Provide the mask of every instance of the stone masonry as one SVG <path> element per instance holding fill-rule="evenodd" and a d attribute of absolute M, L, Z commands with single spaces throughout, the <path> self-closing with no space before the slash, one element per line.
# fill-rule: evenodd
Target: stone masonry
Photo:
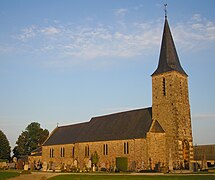
<path fill-rule="evenodd" d="M 168 164 L 168 159 L 171 150 L 172 155 L 171 155 L 175 168 L 179 163 L 184 163 L 183 146 L 184 141 L 189 143 L 188 156 L 188 161 L 191 162 L 193 158 L 193 154 L 192 135 L 191 127 L 190 108 L 188 94 L 188 88 L 187 77 L 175 71 L 169 72 L 152 77 L 153 105 L 152 104 L 153 114 L 153 119 L 158 120 L 160 124 L 163 128 L 166 133 L 166 152 L 167 162 Z M 165 78 L 165 84 L 163 83 Z"/>
<path fill-rule="evenodd" d="M 128 157 L 128 169 L 131 170 L 143 169 L 147 169 L 148 163 L 147 148 L 147 144 L 146 139 L 134 139 L 130 140 L 113 141 L 97 142 L 92 142 L 80 143 L 60 145 L 48 146 L 44 146 L 42 152 L 43 156 L 42 161 L 44 162 L 51 163 L 49 162 L 55 163 L 57 168 L 63 164 L 67 164 L 73 166 L 76 159 L 78 168 L 83 169 L 86 165 L 90 159 L 92 154 L 96 151 L 99 157 L 99 162 L 98 166 L 101 168 L 107 168 L 105 169 L 115 168 L 116 157 Z M 128 144 L 128 151 L 126 154 L 124 151 L 124 143 Z M 108 145 L 108 149 L 107 154 L 104 154 L 104 145 Z M 61 149 L 64 147 L 65 151 L 63 158 L 61 155 Z M 86 147 L 89 147 L 89 155 L 86 155 L 85 151 Z M 54 150 L 53 157 L 50 157 L 50 150 L 52 149 Z M 73 154 L 73 149 L 75 151 Z"/>

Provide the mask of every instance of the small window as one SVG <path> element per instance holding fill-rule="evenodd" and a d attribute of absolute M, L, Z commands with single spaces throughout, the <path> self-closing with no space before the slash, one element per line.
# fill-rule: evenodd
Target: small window
<path fill-rule="evenodd" d="M 85 147 L 85 157 L 89 157 L 89 145 L 88 145 L 86 146 Z"/>
<path fill-rule="evenodd" d="M 73 145 L 72 150 L 72 157 L 74 157 L 75 153 L 75 147 Z"/>
<path fill-rule="evenodd" d="M 163 95 L 166 96 L 166 81 L 164 77 L 163 80 Z"/>
<path fill-rule="evenodd" d="M 183 95 L 182 86 L 182 81 L 180 81 L 180 89 L 181 97 Z"/>
<path fill-rule="evenodd" d="M 52 148 L 50 148 L 50 158 L 53 158 L 54 156 L 54 149 Z"/>
<path fill-rule="evenodd" d="M 105 144 L 103 144 L 103 155 L 106 155 L 105 148 Z"/>
<path fill-rule="evenodd" d="M 61 157 L 65 157 L 65 148 L 63 146 L 61 149 Z"/>
<path fill-rule="evenodd" d="M 108 145 L 106 143 L 106 155 L 108 155 Z"/>
<path fill-rule="evenodd" d="M 129 143 L 128 142 L 124 142 L 124 154 L 129 154 Z"/>
<path fill-rule="evenodd" d="M 108 155 L 108 144 L 103 144 L 103 155 Z"/>
<path fill-rule="evenodd" d="M 52 152 L 51 154 L 52 149 L 50 147 L 50 159 L 52 156 Z"/>

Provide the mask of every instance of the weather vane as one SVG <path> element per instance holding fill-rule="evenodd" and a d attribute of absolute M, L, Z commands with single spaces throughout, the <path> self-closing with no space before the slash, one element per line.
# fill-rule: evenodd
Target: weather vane
<path fill-rule="evenodd" d="M 164 4 L 165 17 L 166 19 L 167 17 L 167 4 Z"/>

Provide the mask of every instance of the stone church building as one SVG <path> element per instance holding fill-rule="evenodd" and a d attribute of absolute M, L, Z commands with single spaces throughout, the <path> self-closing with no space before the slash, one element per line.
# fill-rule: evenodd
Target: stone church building
<path fill-rule="evenodd" d="M 167 16 L 165 16 L 165 20 L 161 46 L 158 66 L 152 75 L 152 107 L 134 110 L 96 117 L 87 122 L 65 126 L 56 127 L 44 143 L 42 147 L 42 161 L 48 163 L 53 163 L 57 166 L 61 164 L 65 164 L 77 167 L 82 169 L 88 165 L 92 155 L 97 151 L 98 157 L 97 167 L 101 168 L 109 169 L 115 167 L 117 158 L 125 158 L 127 161 L 127 170 L 141 170 L 152 169 L 157 166 L 173 169 L 182 168 L 189 169 L 193 159 L 193 148 L 190 109 L 188 90 L 188 76 L 181 66 L 176 50 L 168 22 Z"/>

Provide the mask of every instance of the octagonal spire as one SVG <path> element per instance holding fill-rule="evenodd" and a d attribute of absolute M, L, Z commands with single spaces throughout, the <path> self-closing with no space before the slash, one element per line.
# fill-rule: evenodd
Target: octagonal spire
<path fill-rule="evenodd" d="M 166 10 L 165 12 L 165 20 L 163 34 L 159 60 L 158 66 L 154 73 L 153 72 L 152 76 L 155 75 L 170 71 L 177 71 L 182 74 L 187 76 L 186 72 L 183 69 L 180 63 L 175 46 L 170 29 L 167 18 Z"/>

